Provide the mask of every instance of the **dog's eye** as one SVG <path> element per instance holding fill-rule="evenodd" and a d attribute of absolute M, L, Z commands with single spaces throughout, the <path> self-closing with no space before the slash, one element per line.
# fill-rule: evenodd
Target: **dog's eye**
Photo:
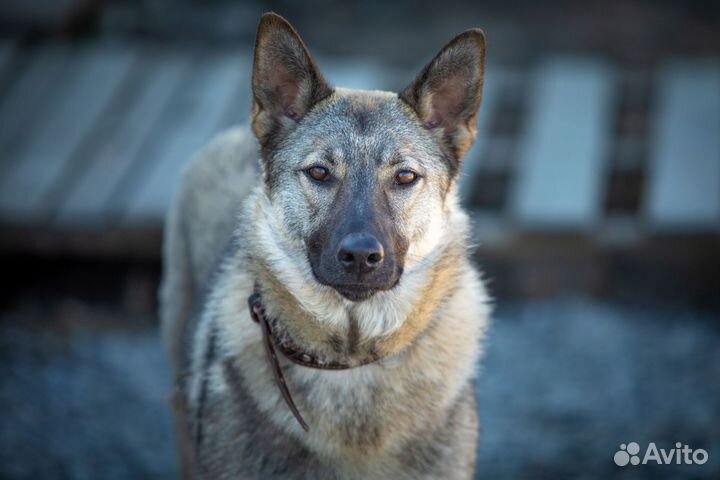
<path fill-rule="evenodd" d="M 310 177 L 317 181 L 324 181 L 328 179 L 330 175 L 329 170 L 323 167 L 319 166 L 313 166 L 308 169 L 307 172 Z"/>
<path fill-rule="evenodd" d="M 408 185 L 414 183 L 417 178 L 417 174 L 415 172 L 408 170 L 402 170 L 396 174 L 395 178 L 395 182 L 399 185 Z"/>

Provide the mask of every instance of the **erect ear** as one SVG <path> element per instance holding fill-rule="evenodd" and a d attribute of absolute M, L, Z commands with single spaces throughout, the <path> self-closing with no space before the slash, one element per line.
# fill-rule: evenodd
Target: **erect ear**
<path fill-rule="evenodd" d="M 470 29 L 460 34 L 447 44 L 399 96 L 415 110 L 425 128 L 430 129 L 443 139 L 449 150 L 455 171 L 461 159 L 471 146 L 476 134 L 476 118 L 482 94 L 485 52 L 485 36 L 480 29 Z"/>
<path fill-rule="evenodd" d="M 252 128 L 261 146 L 265 148 L 270 141 L 288 132 L 310 109 L 313 105 L 331 94 L 332 90 L 325 81 L 308 52 L 300 37 L 285 19 L 273 13 L 267 13 L 262 16 L 257 30 L 252 79 L 253 98 L 252 117 Z"/>

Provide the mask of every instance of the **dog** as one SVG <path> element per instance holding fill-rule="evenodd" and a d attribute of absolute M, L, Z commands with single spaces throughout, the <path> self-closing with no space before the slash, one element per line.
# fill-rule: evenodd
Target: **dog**
<path fill-rule="evenodd" d="M 162 334 L 175 380 L 173 403 L 183 477 L 209 479 L 469 479 L 474 475 L 478 429 L 474 377 L 490 315 L 489 301 L 480 275 L 470 261 L 469 220 L 459 205 L 456 185 L 462 159 L 474 140 L 483 81 L 486 38 L 480 29 L 467 30 L 451 40 L 401 93 L 333 88 L 325 80 L 298 34 L 284 18 L 270 12 L 260 19 L 253 60 L 251 129 L 240 126 L 222 133 L 187 165 L 165 227 L 160 310 Z"/>

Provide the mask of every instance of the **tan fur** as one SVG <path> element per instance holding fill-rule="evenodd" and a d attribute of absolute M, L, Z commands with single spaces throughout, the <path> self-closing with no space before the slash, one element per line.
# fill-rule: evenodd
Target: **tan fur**
<path fill-rule="evenodd" d="M 378 341 L 378 347 L 380 355 L 385 356 L 397 353 L 408 346 L 420 333 L 424 331 L 433 319 L 433 315 L 442 314 L 439 310 L 449 291 L 456 289 L 460 280 L 458 271 L 463 265 L 457 261 L 457 257 L 451 254 L 441 259 L 437 265 L 435 271 L 431 272 L 426 284 L 420 291 L 421 299 L 410 312 L 406 320 L 396 332 Z M 460 252 L 461 257 L 465 252 Z"/>

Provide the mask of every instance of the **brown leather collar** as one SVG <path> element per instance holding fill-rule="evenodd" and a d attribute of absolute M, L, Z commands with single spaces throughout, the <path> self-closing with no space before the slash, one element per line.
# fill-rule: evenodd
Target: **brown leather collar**
<path fill-rule="evenodd" d="M 318 357 L 302 351 L 287 341 L 280 341 L 274 336 L 271 323 L 265 315 L 265 311 L 260 293 L 255 292 L 248 299 L 248 303 L 251 317 L 261 328 L 266 356 L 271 368 L 275 382 L 280 391 L 283 398 L 293 415 L 304 430 L 309 433 L 309 427 L 300 414 L 291 396 L 286 383 L 275 352 L 275 346 L 282 352 L 284 356 L 294 363 L 305 367 L 326 370 L 344 370 L 372 363 L 376 358 L 368 359 L 359 363 L 355 363 L 336 361 L 326 361 Z"/>

